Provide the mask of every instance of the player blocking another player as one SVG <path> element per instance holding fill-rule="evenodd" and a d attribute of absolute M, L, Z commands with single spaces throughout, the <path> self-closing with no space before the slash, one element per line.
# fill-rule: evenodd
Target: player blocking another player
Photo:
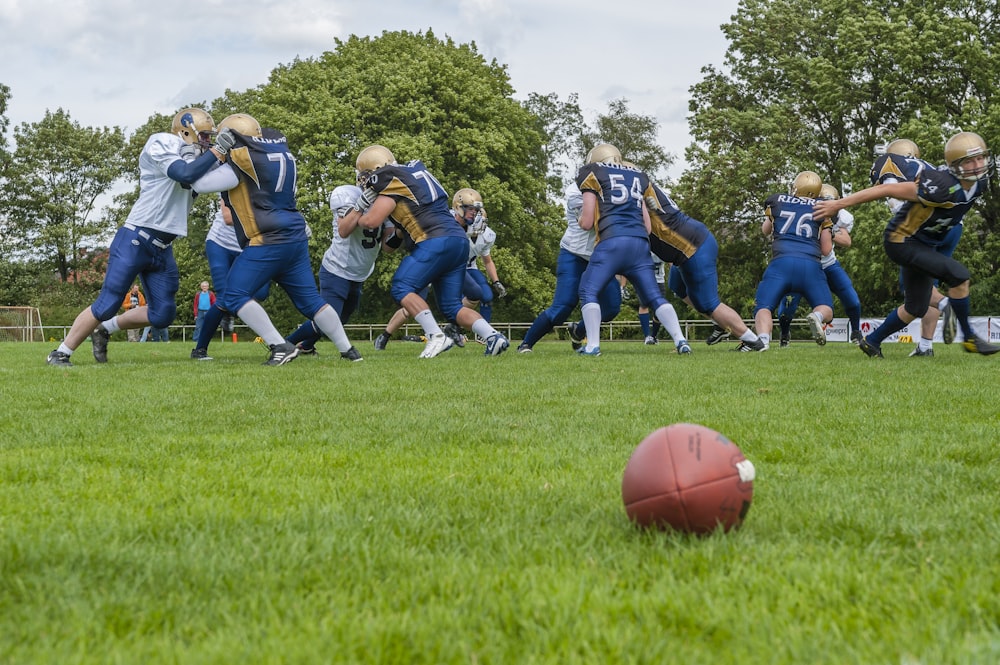
<path fill-rule="evenodd" d="M 357 159 L 358 183 L 364 190 L 346 220 L 366 228 L 377 228 L 389 219 L 402 228 L 413 242 L 412 250 L 401 262 L 392 278 L 391 295 L 423 329 L 427 340 L 420 358 L 433 358 L 452 347 L 453 341 L 440 328 L 420 292 L 432 283 L 441 311 L 450 322 L 470 330 L 486 340 L 485 356 L 502 354 L 509 346 L 509 341 L 477 312 L 461 304 L 469 247 L 468 237 L 449 209 L 449 197 L 441 185 L 420 160 L 414 160 L 404 165 L 397 164 L 394 156 L 385 146 L 373 145 L 362 150 Z"/>

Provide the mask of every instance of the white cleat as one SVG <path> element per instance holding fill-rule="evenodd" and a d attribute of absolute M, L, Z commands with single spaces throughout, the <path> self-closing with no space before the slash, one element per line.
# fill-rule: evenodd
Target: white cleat
<path fill-rule="evenodd" d="M 806 317 L 808 321 L 814 341 L 820 346 L 825 345 L 827 340 L 823 321 L 819 313 L 814 311 L 809 313 Z"/>
<path fill-rule="evenodd" d="M 422 358 L 432 358 L 437 356 L 451 348 L 454 343 L 452 339 L 442 332 L 430 336 L 426 343 L 423 351 L 419 357 Z"/>

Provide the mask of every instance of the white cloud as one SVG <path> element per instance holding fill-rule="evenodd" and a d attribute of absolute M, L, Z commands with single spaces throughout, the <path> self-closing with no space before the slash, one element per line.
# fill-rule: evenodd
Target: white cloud
<path fill-rule="evenodd" d="M 13 124 L 38 121 L 47 109 L 63 108 L 82 125 L 136 128 L 155 112 L 168 114 L 183 104 L 216 98 L 228 88 L 241 90 L 265 83 L 272 68 L 299 58 L 317 57 L 351 35 L 378 35 L 387 30 L 427 31 L 463 43 L 474 41 L 485 58 L 507 65 L 517 99 L 526 99 L 530 92 L 558 94 L 562 100 L 576 92 L 589 119 L 606 110 L 609 100 L 625 97 L 633 112 L 655 116 L 661 124 L 662 147 L 681 157 L 688 141 L 686 117 L 689 87 L 700 79 L 701 66 L 722 63 L 727 44 L 719 28 L 737 10 L 738 0 L 715 0 L 695 5 L 687 0 L 635 0 L 618 4 L 585 0 L 384 0 L 376 4 L 348 3 L 338 0 L 248 0 L 238 3 L 208 0 L 198 3 L 136 3 L 130 0 L 0 0 L 0 59 L 7 64 L 0 81 L 12 88 L 12 100 L 7 113 Z"/>

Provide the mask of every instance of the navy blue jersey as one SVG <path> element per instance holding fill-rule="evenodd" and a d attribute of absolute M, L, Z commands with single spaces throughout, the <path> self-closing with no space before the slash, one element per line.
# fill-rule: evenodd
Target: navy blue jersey
<path fill-rule="evenodd" d="M 903 242 L 911 238 L 935 247 L 941 245 L 949 231 L 955 226 L 961 223 L 965 215 L 985 192 L 985 179 L 978 181 L 968 190 L 964 189 L 960 180 L 945 169 L 923 168 L 917 181 L 919 201 L 905 201 L 889 222 L 885 230 L 885 238 L 891 242 Z"/>
<path fill-rule="evenodd" d="M 774 194 L 765 199 L 765 214 L 772 223 L 772 258 L 783 256 L 792 256 L 815 258 L 817 262 L 821 259 L 820 240 L 821 229 L 832 227 L 832 220 L 818 220 L 813 217 L 813 210 L 816 200 L 811 198 L 797 197 L 790 194 Z"/>
<path fill-rule="evenodd" d="M 397 225 L 403 228 L 414 243 L 418 244 L 427 239 L 452 236 L 466 238 L 466 232 L 451 212 L 448 194 L 434 176 L 428 172 L 424 164 L 417 159 L 405 165 L 386 165 L 373 172 L 365 187 L 373 189 L 379 194 L 393 198 L 396 206 L 390 214 L 390 219 Z"/>
<path fill-rule="evenodd" d="M 662 211 L 650 209 L 651 233 L 649 237 L 651 249 L 662 261 L 676 265 L 681 265 L 693 255 L 711 233 L 703 223 L 684 214 L 666 193 L 658 186 L 653 183 L 652 187 Z"/>
<path fill-rule="evenodd" d="M 648 238 L 642 213 L 643 200 L 646 195 L 654 195 L 648 177 L 640 170 L 623 165 L 606 163 L 592 163 L 584 166 L 578 172 L 576 183 L 582 192 L 589 191 L 595 194 L 598 200 L 597 220 L 595 225 L 597 241 L 618 236 L 628 236 Z"/>
<path fill-rule="evenodd" d="M 916 158 L 909 158 L 893 154 L 885 154 L 877 158 L 870 171 L 870 180 L 873 185 L 882 184 L 886 182 L 915 182 L 923 169 L 935 169 L 931 164 Z"/>
<path fill-rule="evenodd" d="M 228 153 L 227 162 L 238 176 L 239 185 L 223 194 L 224 199 L 233 212 L 234 226 L 241 247 L 287 243 L 307 240 L 305 219 L 297 209 L 295 193 L 297 172 L 295 160 L 284 138 L 265 138 L 251 137 L 233 132 L 237 143 Z"/>

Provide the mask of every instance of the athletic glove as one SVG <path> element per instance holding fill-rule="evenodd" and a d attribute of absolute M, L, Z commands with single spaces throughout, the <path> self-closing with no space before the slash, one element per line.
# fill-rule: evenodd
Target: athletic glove
<path fill-rule="evenodd" d="M 228 151 L 234 147 L 236 142 L 235 137 L 231 129 L 226 128 L 217 134 L 215 143 L 213 147 L 215 151 L 224 157 L 228 152 Z"/>
<path fill-rule="evenodd" d="M 645 197 L 645 200 L 648 210 L 662 211 L 662 208 L 658 200 L 655 196 L 650 195 Z"/>
<path fill-rule="evenodd" d="M 498 298 L 504 298 L 507 294 L 507 290 L 500 280 L 495 280 L 492 284 Z"/>
<path fill-rule="evenodd" d="M 202 154 L 202 148 L 197 144 L 189 144 L 185 143 L 180 149 L 180 155 L 183 160 L 189 163 L 193 161 Z"/>
<path fill-rule="evenodd" d="M 374 189 L 369 188 L 364 190 L 355 203 L 353 209 L 358 211 L 363 214 L 368 211 L 368 210 L 379 195 Z"/>

